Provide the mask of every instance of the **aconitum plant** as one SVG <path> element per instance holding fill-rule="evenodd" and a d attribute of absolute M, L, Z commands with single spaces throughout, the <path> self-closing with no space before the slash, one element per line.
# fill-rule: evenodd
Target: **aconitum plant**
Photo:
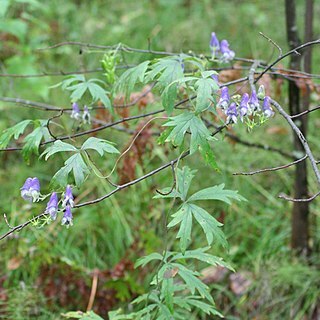
<path fill-rule="evenodd" d="M 40 183 L 38 178 L 36 177 L 32 178 L 27 178 L 24 184 L 20 190 L 21 190 L 21 196 L 26 200 L 31 202 L 35 202 L 39 200 L 40 192 Z"/>

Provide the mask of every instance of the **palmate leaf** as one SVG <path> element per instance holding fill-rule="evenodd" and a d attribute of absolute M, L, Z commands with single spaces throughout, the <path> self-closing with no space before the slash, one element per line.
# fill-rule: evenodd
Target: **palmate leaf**
<path fill-rule="evenodd" d="M 240 195 L 239 196 L 238 191 L 236 191 L 224 189 L 225 184 L 222 184 L 203 189 L 197 192 L 191 196 L 188 200 L 189 202 L 200 200 L 218 200 L 231 204 L 231 199 L 233 199 L 239 201 L 246 201 L 246 199 Z"/>
<path fill-rule="evenodd" d="M 196 290 L 197 291 L 198 291 L 201 297 L 206 299 L 212 303 L 214 303 L 212 296 L 210 294 L 208 286 L 206 285 L 198 278 L 199 274 L 188 269 L 184 266 L 178 263 L 173 263 L 172 265 L 178 269 L 178 273 L 179 275 L 183 280 L 186 284 L 192 295 L 194 295 Z"/>
<path fill-rule="evenodd" d="M 73 155 L 65 161 L 64 166 L 53 176 L 52 180 L 52 184 L 55 185 L 66 186 L 68 183 L 68 177 L 70 173 L 72 173 L 74 178 L 74 180 L 77 186 L 80 186 L 84 181 L 86 177 L 89 173 L 89 170 L 80 153 L 78 153 Z"/>
<path fill-rule="evenodd" d="M 193 204 L 190 204 L 190 209 L 192 212 L 193 216 L 200 225 L 202 228 L 205 234 L 208 244 L 211 245 L 214 239 L 215 238 L 223 247 L 227 247 L 228 245 L 224 234 L 220 227 L 224 225 L 223 224 L 219 222 L 213 217 L 205 210 L 200 207 Z"/>
<path fill-rule="evenodd" d="M 174 214 L 172 215 L 173 219 L 171 221 L 167 226 L 169 228 L 173 227 L 178 224 L 180 223 L 180 227 L 176 237 L 178 239 L 180 239 L 180 248 L 183 254 L 185 252 L 187 247 L 191 240 L 192 220 L 192 212 L 190 206 L 187 204 L 183 204 L 181 208 Z"/>
<path fill-rule="evenodd" d="M 210 106 L 211 102 L 213 99 L 213 93 L 217 91 L 219 88 L 219 86 L 216 81 L 209 77 L 210 78 L 202 78 L 195 82 L 196 94 L 197 94 L 196 103 L 196 108 L 197 112 L 201 112 L 205 110 Z"/>
<path fill-rule="evenodd" d="M 223 318 L 223 315 L 217 311 L 213 304 L 208 304 L 205 302 L 197 300 L 202 298 L 201 297 L 195 296 L 185 297 L 185 303 L 197 308 L 205 313 L 209 315 L 218 316 L 222 318 Z"/>
<path fill-rule="evenodd" d="M 30 157 L 32 154 L 39 155 L 39 147 L 42 140 L 45 139 L 45 140 L 49 138 L 49 132 L 46 126 L 40 125 L 40 126 L 36 128 L 29 134 L 24 138 L 24 145 L 22 150 L 22 154 L 25 161 L 29 163 Z"/>
<path fill-rule="evenodd" d="M 100 100 L 107 109 L 112 109 L 111 103 L 109 97 L 107 96 L 108 92 L 101 86 L 97 83 L 105 84 L 102 80 L 96 79 L 91 79 L 87 81 L 83 75 L 72 75 L 71 77 L 51 87 L 52 88 L 56 87 L 61 86 L 63 90 L 67 90 L 72 92 L 70 96 L 72 102 L 76 102 L 80 100 L 87 91 L 89 92 L 92 98 L 93 102 Z"/>
<path fill-rule="evenodd" d="M 188 250 L 183 253 L 178 253 L 172 256 L 171 260 L 170 261 L 180 260 L 191 259 L 196 259 L 200 261 L 202 261 L 209 264 L 213 266 L 220 266 L 225 267 L 231 270 L 233 270 L 233 268 L 223 261 L 223 259 L 219 257 L 215 256 L 212 255 L 206 252 L 206 251 L 210 249 L 210 247 L 204 247 L 206 248 L 201 248 L 194 250 Z"/>
<path fill-rule="evenodd" d="M 26 128 L 32 121 L 33 120 L 25 120 L 23 121 L 18 123 L 12 127 L 5 130 L 4 130 L 0 136 L 0 149 L 6 148 L 12 138 L 12 137 L 16 140 L 18 139 L 21 134 L 23 134 L 23 133 Z"/>
<path fill-rule="evenodd" d="M 57 153 L 62 152 L 78 152 L 78 149 L 72 145 L 64 142 L 60 140 L 58 140 L 54 142 L 52 146 L 48 147 L 41 155 L 41 157 L 45 155 L 45 160 L 47 161 L 49 157 Z"/>
<path fill-rule="evenodd" d="M 177 97 L 177 93 L 178 87 L 177 83 L 173 83 L 173 84 L 168 85 L 163 91 L 161 95 L 162 99 L 162 103 L 164 108 L 168 114 L 171 114 L 174 108 L 175 102 Z"/>
<path fill-rule="evenodd" d="M 151 66 L 151 71 L 148 72 L 147 79 L 149 81 L 156 79 L 161 87 L 166 87 L 173 82 L 179 79 L 183 78 L 183 61 L 182 57 L 178 56 L 170 56 L 172 57 L 167 57 L 160 59 L 156 63 Z"/>
<path fill-rule="evenodd" d="M 119 92 L 125 95 L 126 99 L 127 98 L 133 90 L 136 84 L 140 82 L 140 83 L 144 83 L 146 71 L 147 71 L 150 61 L 144 61 L 144 62 L 140 64 L 137 66 L 131 68 L 124 72 L 120 77 L 114 89 L 115 93 Z"/>
<path fill-rule="evenodd" d="M 186 112 L 174 117 L 170 117 L 168 122 L 163 125 L 165 126 L 173 128 L 165 140 L 167 142 L 171 141 L 174 146 L 181 146 L 183 143 L 185 135 L 187 131 L 191 133 L 190 144 L 190 154 L 194 153 L 199 149 L 200 152 L 207 164 L 211 165 L 215 169 L 217 169 L 217 165 L 215 161 L 215 158 L 208 141 L 212 139 L 211 133 L 204 124 L 200 117 L 190 112 Z"/>
<path fill-rule="evenodd" d="M 213 217 L 205 210 L 191 202 L 202 200 L 218 200 L 230 204 L 232 199 L 238 201 L 246 200 L 235 191 L 224 189 L 224 184 L 204 189 L 199 191 L 187 198 L 188 191 L 196 171 L 184 166 L 183 168 L 177 170 L 177 189 L 165 196 L 159 195 L 155 196 L 155 198 L 171 198 L 175 197 L 180 198 L 183 202 L 178 211 L 172 214 L 172 219 L 166 227 L 171 228 L 180 224 L 176 238 L 180 239 L 180 248 L 183 254 L 186 254 L 186 250 L 191 240 L 191 235 L 193 219 L 199 223 L 205 234 L 208 244 L 211 245 L 214 239 L 219 243 L 225 247 L 227 247 L 227 242 L 221 228 L 222 224 Z M 209 259 L 209 255 L 203 253 L 202 259 Z M 216 260 L 212 263 L 223 263 L 222 261 Z"/>
<path fill-rule="evenodd" d="M 96 150 L 102 157 L 104 153 L 114 153 L 116 154 L 121 153 L 114 147 L 112 142 L 106 140 L 93 137 L 90 137 L 84 142 L 81 148 L 81 150 L 90 150 L 88 149 Z"/>

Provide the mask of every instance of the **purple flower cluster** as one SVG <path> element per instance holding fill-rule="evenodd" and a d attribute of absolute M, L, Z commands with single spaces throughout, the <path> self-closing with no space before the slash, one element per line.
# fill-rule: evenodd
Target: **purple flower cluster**
<path fill-rule="evenodd" d="M 235 55 L 235 52 L 230 49 L 228 41 L 224 39 L 220 43 L 214 31 L 211 33 L 210 48 L 213 56 L 215 57 L 217 56 L 221 62 L 228 62 L 234 59 Z"/>
<path fill-rule="evenodd" d="M 27 178 L 22 188 L 20 189 L 22 198 L 28 201 L 33 202 L 43 200 L 43 195 L 41 200 L 40 197 L 40 184 L 39 180 L 36 176 L 35 178 Z M 67 185 L 64 195 L 64 198 L 62 202 L 62 209 L 64 210 L 64 214 L 62 220 L 62 225 L 66 225 L 68 227 L 73 225 L 73 218 L 72 214 L 71 209 L 74 205 L 74 198 L 72 192 L 72 187 L 69 185 Z M 56 220 L 59 209 L 59 201 L 58 196 L 56 192 L 52 192 L 52 193 L 46 207 L 45 213 L 49 214 L 52 220 Z"/>
<path fill-rule="evenodd" d="M 244 117 L 254 115 L 258 112 L 262 112 L 263 115 L 267 118 L 273 117 L 274 113 L 271 107 L 270 97 L 264 95 L 264 88 L 261 86 L 259 89 L 259 98 L 264 100 L 261 108 L 257 94 L 255 90 L 251 92 L 251 97 L 247 92 L 242 95 L 240 103 L 238 105 L 234 102 L 231 101 L 228 89 L 228 87 L 221 87 L 221 93 L 220 98 L 218 102 L 217 107 L 221 108 L 225 113 L 227 117 L 227 122 L 237 123 L 238 118 L 240 117 L 240 120 L 243 121 Z"/>
<path fill-rule="evenodd" d="M 78 120 L 82 119 L 83 122 L 86 123 L 90 124 L 91 122 L 91 118 L 88 107 L 85 104 L 84 108 L 82 116 L 81 117 L 81 112 L 79 108 L 79 106 L 77 102 L 74 102 L 72 105 L 72 110 L 71 115 L 70 117 L 76 120 Z"/>

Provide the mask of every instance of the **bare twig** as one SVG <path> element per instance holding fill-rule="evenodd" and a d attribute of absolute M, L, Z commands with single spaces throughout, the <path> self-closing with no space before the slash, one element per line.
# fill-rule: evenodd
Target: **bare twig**
<path fill-rule="evenodd" d="M 291 166 L 295 165 L 303 161 L 307 158 L 307 155 L 305 155 L 305 156 L 297 160 L 285 165 L 270 168 L 266 168 L 254 171 L 248 172 L 241 172 L 233 173 L 233 175 L 253 175 L 268 172 L 272 171 L 276 171 L 288 168 Z"/>

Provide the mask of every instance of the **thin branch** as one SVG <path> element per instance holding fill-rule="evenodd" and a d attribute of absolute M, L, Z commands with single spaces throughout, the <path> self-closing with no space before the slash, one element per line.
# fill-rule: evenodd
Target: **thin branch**
<path fill-rule="evenodd" d="M 255 83 L 257 83 L 267 71 L 268 71 L 275 65 L 283 59 L 288 56 L 292 54 L 299 54 L 297 50 L 301 50 L 312 45 L 319 44 L 320 44 L 320 39 L 312 41 L 303 44 L 291 50 L 277 58 L 276 60 L 265 68 L 255 80 Z"/>
<path fill-rule="evenodd" d="M 312 201 L 320 195 L 320 191 L 318 192 L 312 196 L 308 198 L 292 198 L 284 194 L 281 194 L 277 197 L 288 201 L 295 202 L 308 202 Z"/>
<path fill-rule="evenodd" d="M 276 171 L 288 168 L 291 166 L 296 165 L 296 164 L 301 162 L 305 160 L 308 156 L 306 154 L 305 156 L 297 160 L 285 165 L 270 168 L 266 168 L 254 171 L 248 172 L 241 172 L 233 173 L 233 175 L 244 175 L 248 176 L 249 175 L 253 175 L 268 172 L 272 171 Z"/>
<path fill-rule="evenodd" d="M 89 201 L 74 205 L 74 208 L 79 208 L 90 205 L 98 203 L 110 197 L 121 190 L 125 189 L 142 181 L 152 176 L 173 165 L 190 154 L 189 150 L 185 151 L 185 152 L 175 159 L 146 174 L 136 179 L 122 185 L 119 185 L 113 190 L 107 194 L 99 198 Z M 14 227 L 6 233 L 0 236 L 0 240 L 4 239 L 10 235 L 15 232 L 20 231 L 30 224 L 34 221 L 47 215 L 46 211 L 45 212 L 31 219 L 26 222 Z M 226 128 L 227 124 L 224 124 L 216 130 L 210 135 L 214 136 L 220 132 L 225 128 Z"/>
<path fill-rule="evenodd" d="M 300 141 L 308 157 L 316 177 L 316 179 L 320 187 L 320 173 L 317 166 L 317 163 L 311 151 L 307 141 L 304 136 L 300 130 L 291 118 L 277 102 L 272 99 L 270 99 L 271 104 L 272 104 L 285 119 L 291 127 L 296 134 Z"/>
<path fill-rule="evenodd" d="M 317 106 L 317 107 L 310 109 L 304 111 L 298 114 L 290 116 L 291 119 L 297 118 L 312 112 L 320 109 L 320 106 Z"/>
<path fill-rule="evenodd" d="M 279 53 L 279 57 L 283 56 L 282 55 L 282 50 L 280 46 L 273 40 L 263 33 L 261 32 L 259 32 L 259 34 L 269 41 L 271 43 L 278 49 Z"/>

